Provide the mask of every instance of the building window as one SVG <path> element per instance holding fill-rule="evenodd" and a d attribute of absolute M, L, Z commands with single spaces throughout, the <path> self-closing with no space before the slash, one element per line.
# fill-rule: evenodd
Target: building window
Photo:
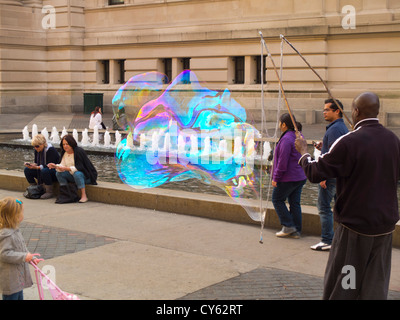
<path fill-rule="evenodd" d="M 167 78 L 166 82 L 167 81 L 171 82 L 172 78 L 172 59 L 170 58 L 164 58 L 163 60 L 162 58 L 163 66 L 163 70 L 164 74 L 168 77 Z"/>
<path fill-rule="evenodd" d="M 101 84 L 109 84 L 110 78 L 110 67 L 109 60 L 99 60 L 97 66 L 97 82 Z"/>
<path fill-rule="evenodd" d="M 122 84 L 125 83 L 125 60 L 116 60 L 116 64 L 115 65 L 116 69 L 115 71 L 116 79 L 116 83 Z"/>
<path fill-rule="evenodd" d="M 183 58 L 181 59 L 182 63 L 183 70 L 189 70 L 190 68 L 190 58 Z"/>
<path fill-rule="evenodd" d="M 111 5 L 117 5 L 124 4 L 124 0 L 108 0 L 108 4 Z"/>
<path fill-rule="evenodd" d="M 257 56 L 253 58 L 255 58 L 256 66 L 255 84 L 261 84 L 261 67 L 262 69 L 261 62 L 261 56 Z M 266 56 L 263 56 L 263 81 L 265 85 L 267 83 L 266 78 Z"/>
<path fill-rule="evenodd" d="M 234 78 L 233 83 L 238 84 L 244 84 L 244 68 L 245 62 L 244 56 L 236 56 L 238 57 L 233 57 L 234 65 Z"/>
<path fill-rule="evenodd" d="M 181 58 L 180 60 L 182 68 L 181 72 L 182 71 L 187 70 L 190 70 L 190 58 Z M 182 83 L 186 84 L 190 84 L 190 74 L 188 73 L 186 73 L 182 79 Z"/>

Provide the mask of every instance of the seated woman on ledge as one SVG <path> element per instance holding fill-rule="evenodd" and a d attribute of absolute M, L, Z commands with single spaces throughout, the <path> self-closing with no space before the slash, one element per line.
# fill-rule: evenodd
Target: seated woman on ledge
<path fill-rule="evenodd" d="M 68 184 L 68 182 L 76 182 L 77 188 L 81 190 L 81 198 L 79 202 L 83 203 L 88 201 L 85 189 L 85 184 L 97 185 L 97 171 L 82 148 L 78 147 L 76 141 L 72 135 L 66 135 L 62 137 L 60 145 L 61 147 L 61 160 L 60 164 L 50 163 L 48 167 L 57 169 L 56 176 L 60 186 L 64 186 Z"/>
<path fill-rule="evenodd" d="M 32 138 L 31 144 L 34 146 L 34 163 L 25 163 L 24 173 L 27 180 L 31 185 L 36 185 L 35 178 L 39 183 L 44 183 L 45 189 L 46 192 L 41 196 L 41 199 L 48 199 L 53 197 L 53 183 L 57 181 L 56 176 L 56 170 L 48 167 L 48 163 L 58 163 L 60 159 L 60 156 L 56 149 L 49 143 L 47 143 L 46 138 L 42 134 L 38 134 Z"/>

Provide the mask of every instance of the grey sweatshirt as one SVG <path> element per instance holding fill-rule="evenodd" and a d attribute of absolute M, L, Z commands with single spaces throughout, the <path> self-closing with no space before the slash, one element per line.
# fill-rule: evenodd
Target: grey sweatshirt
<path fill-rule="evenodd" d="M 14 229 L 4 228 L 0 230 L 0 287 L 4 295 L 9 295 L 20 291 L 33 285 L 28 263 L 24 262 L 28 251 L 24 239 L 19 229 Z"/>

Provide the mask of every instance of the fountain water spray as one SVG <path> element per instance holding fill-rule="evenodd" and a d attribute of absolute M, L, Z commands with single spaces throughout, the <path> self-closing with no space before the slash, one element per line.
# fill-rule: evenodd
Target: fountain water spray
<path fill-rule="evenodd" d="M 33 124 L 32 127 L 32 138 L 38 134 L 38 128 L 36 124 Z"/>
<path fill-rule="evenodd" d="M 82 136 L 81 145 L 84 146 L 88 146 L 89 144 L 89 142 L 88 129 L 84 128 L 86 129 L 82 132 Z"/>
<path fill-rule="evenodd" d="M 93 137 L 92 146 L 99 146 L 99 135 L 98 128 L 96 125 L 93 130 L 94 131 L 93 133 Z"/>
<path fill-rule="evenodd" d="M 46 141 L 49 141 L 49 134 L 47 128 L 45 127 L 41 132 L 41 134 L 45 137 Z"/>
<path fill-rule="evenodd" d="M 120 144 L 121 140 L 121 135 L 118 130 L 116 130 L 115 135 L 115 147 L 116 147 Z"/>
<path fill-rule="evenodd" d="M 146 136 L 143 132 L 140 136 L 140 143 L 139 150 L 145 150 L 146 138 Z"/>
<path fill-rule="evenodd" d="M 73 129 L 72 136 L 73 134 L 74 139 L 78 142 L 79 141 L 78 138 L 78 133 L 77 129 Z"/>
<path fill-rule="evenodd" d="M 25 126 L 22 132 L 23 134 L 23 140 L 25 141 L 29 141 L 30 139 L 28 128 L 29 127 Z"/>
<path fill-rule="evenodd" d="M 110 141 L 111 143 L 111 139 L 110 134 L 106 129 L 106 131 L 104 135 L 104 147 L 108 147 L 107 148 L 111 146 Z"/>
<path fill-rule="evenodd" d="M 65 127 L 64 126 L 61 134 L 61 137 L 65 137 L 63 136 L 68 135 L 68 133 Z M 76 141 L 78 141 L 77 139 Z"/>
<path fill-rule="evenodd" d="M 53 127 L 52 130 L 50 137 L 50 141 L 53 143 L 60 143 L 60 139 L 59 134 L 56 127 Z"/>

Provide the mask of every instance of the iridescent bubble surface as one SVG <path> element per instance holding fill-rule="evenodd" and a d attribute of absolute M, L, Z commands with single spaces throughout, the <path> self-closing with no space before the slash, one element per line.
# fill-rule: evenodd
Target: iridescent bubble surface
<path fill-rule="evenodd" d="M 259 206 L 260 195 L 259 194 L 261 170 L 259 166 L 255 166 L 257 144 L 256 140 L 260 135 L 256 128 L 246 122 L 246 110 L 232 96 L 229 90 L 219 91 L 210 89 L 198 80 L 194 72 L 186 69 L 168 85 L 164 74 L 153 72 L 134 76 L 118 90 L 113 99 L 114 112 L 119 121 L 124 118 L 124 123 L 118 123 L 129 132 L 118 146 L 116 152 L 116 162 L 117 170 L 122 181 L 135 189 L 154 188 L 166 183 L 196 178 L 204 183 L 214 185 L 225 191 L 232 199 L 241 204 L 252 219 L 258 222 L 262 219 Z"/>

